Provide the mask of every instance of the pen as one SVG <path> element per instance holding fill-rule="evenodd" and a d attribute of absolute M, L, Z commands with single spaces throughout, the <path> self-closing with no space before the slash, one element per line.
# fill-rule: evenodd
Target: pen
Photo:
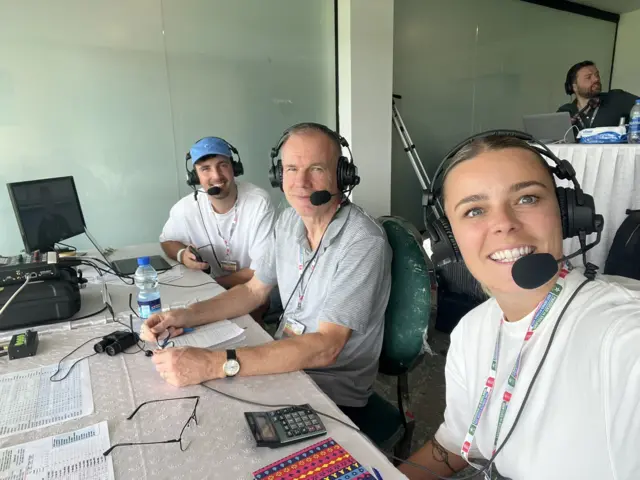
<path fill-rule="evenodd" d="M 196 330 L 194 329 L 196 328 L 187 327 L 189 328 L 183 328 L 183 333 L 190 333 Z"/>
<path fill-rule="evenodd" d="M 372 467 L 371 466 L 371 470 L 376 479 L 377 480 L 383 480 L 383 478 L 379 471 L 376 468 Z"/>

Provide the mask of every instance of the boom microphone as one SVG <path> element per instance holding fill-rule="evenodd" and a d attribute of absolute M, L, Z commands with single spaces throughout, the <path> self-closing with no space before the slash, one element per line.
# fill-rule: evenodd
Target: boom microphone
<path fill-rule="evenodd" d="M 320 191 L 316 191 L 311 194 L 310 199 L 312 205 L 316 206 L 320 206 L 325 204 L 329 202 L 333 196 L 341 194 L 343 192 L 340 192 L 333 194 L 326 190 L 322 190 Z"/>
<path fill-rule="evenodd" d="M 210 187 L 207 191 L 207 194 L 211 196 L 215 196 L 221 193 L 222 189 L 221 188 L 217 186 L 212 186 L 214 187 Z"/>
<path fill-rule="evenodd" d="M 527 289 L 535 289 L 549 282 L 558 272 L 558 264 L 564 262 L 582 254 L 585 268 L 589 269 L 591 264 L 586 261 L 586 252 L 595 246 L 600 242 L 604 223 L 602 215 L 595 215 L 596 238 L 591 244 L 586 244 L 586 235 L 582 231 L 579 236 L 580 248 L 572 254 L 556 259 L 550 253 L 536 253 L 525 256 L 519 259 L 513 264 L 511 272 L 513 280 L 520 288 Z"/>
<path fill-rule="evenodd" d="M 513 265 L 511 273 L 515 282 L 520 288 L 527 289 L 534 289 L 539 287 L 551 280 L 558 271 L 558 264 L 568 258 L 563 256 L 560 260 L 556 260 L 550 253 L 534 253 L 518 259 Z"/>

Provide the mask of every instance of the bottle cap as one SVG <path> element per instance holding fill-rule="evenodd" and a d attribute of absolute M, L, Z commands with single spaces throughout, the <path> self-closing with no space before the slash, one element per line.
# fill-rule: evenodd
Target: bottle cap
<path fill-rule="evenodd" d="M 143 257 L 139 257 L 137 258 L 137 262 L 138 266 L 142 266 L 149 265 L 150 261 L 149 257 L 147 256 Z"/>

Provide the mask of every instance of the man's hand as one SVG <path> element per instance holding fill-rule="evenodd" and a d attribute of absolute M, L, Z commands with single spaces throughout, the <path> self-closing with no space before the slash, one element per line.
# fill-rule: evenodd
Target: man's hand
<path fill-rule="evenodd" d="M 197 270 L 205 270 L 210 267 L 208 263 L 202 262 L 198 262 L 195 255 L 188 248 L 184 250 L 181 258 L 182 262 L 187 268 Z"/>
<path fill-rule="evenodd" d="M 168 331 L 171 338 L 182 334 L 184 328 L 188 326 L 188 322 L 190 317 L 188 310 L 184 309 L 178 309 L 163 313 L 151 315 L 141 326 L 140 333 L 140 339 L 150 342 L 156 341 L 159 336 Z"/>
<path fill-rule="evenodd" d="M 156 368 L 160 375 L 167 383 L 179 387 L 198 384 L 205 381 L 224 377 L 223 368 L 223 364 L 226 359 L 223 352 L 210 351 L 206 349 L 193 347 L 178 347 L 161 350 L 156 350 L 152 358 Z"/>

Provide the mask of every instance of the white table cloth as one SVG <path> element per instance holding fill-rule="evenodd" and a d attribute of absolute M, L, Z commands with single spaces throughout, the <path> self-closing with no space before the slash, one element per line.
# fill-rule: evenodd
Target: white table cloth
<path fill-rule="evenodd" d="M 386 479 L 405 479 L 375 446 L 355 431 L 330 419 L 322 418 L 329 435 L 278 449 L 257 448 L 248 428 L 243 411 L 271 410 L 230 399 L 199 386 L 176 388 L 164 382 L 158 375 L 150 358 L 141 354 L 110 356 L 103 354 L 89 358 L 95 412 L 88 416 L 56 425 L 0 439 L 0 448 L 9 446 L 107 421 L 111 443 L 155 441 L 177 438 L 193 407 L 193 399 L 145 406 L 131 421 L 125 419 L 141 403 L 148 400 L 195 395 L 201 396 L 197 411 L 198 425 L 188 428 L 189 448 L 182 453 L 178 443 L 159 445 L 119 447 L 112 452 L 115 479 L 253 479 L 252 472 L 322 439 L 332 437 L 364 465 L 376 467 Z M 213 387 L 230 394 L 266 404 L 294 404 L 309 403 L 313 408 L 350 423 L 348 419 L 304 372 L 218 380 L 208 383 Z M 94 319 L 94 324 L 76 328 L 73 322 L 63 322 L 59 330 L 41 334 L 37 356 L 11 361 L 6 356 L 0 359 L 0 374 L 18 371 L 57 363 L 59 359 L 88 339 L 109 333 L 122 326 L 111 323 L 105 324 L 106 318 L 103 313 Z M 222 286 L 212 283 L 198 288 L 180 288 L 161 285 L 161 298 L 164 306 L 195 299 L 204 300 L 222 292 Z M 255 345 L 271 341 L 271 337 L 248 315 L 232 320 L 245 329 L 246 338 L 243 345 Z M 128 311 L 128 295 L 136 288 L 114 283 L 108 289 L 116 313 Z M 83 290 L 86 302 L 78 316 L 100 307 L 102 295 L 98 287 Z M 203 273 L 183 269 L 185 275 L 174 283 L 178 285 L 192 285 L 213 281 Z M 159 246 L 153 245 L 118 251 L 113 259 L 159 253 Z M 74 360 L 92 352 L 93 341 L 70 357 Z"/>

